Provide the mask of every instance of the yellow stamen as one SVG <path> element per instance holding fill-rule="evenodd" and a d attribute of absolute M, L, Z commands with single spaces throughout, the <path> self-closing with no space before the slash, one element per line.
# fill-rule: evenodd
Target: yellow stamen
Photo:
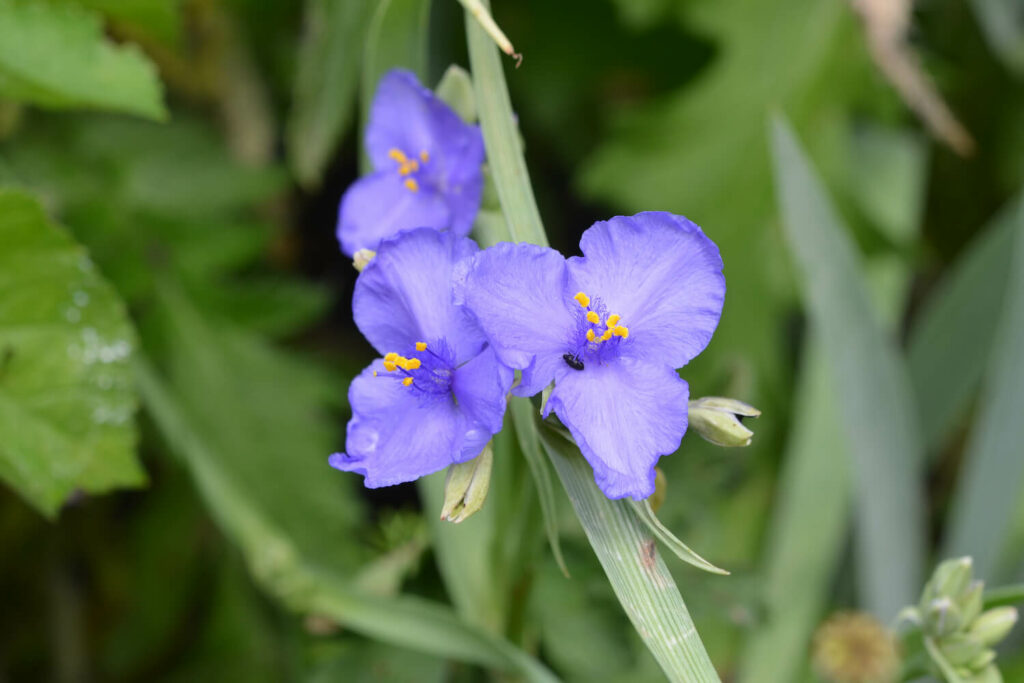
<path fill-rule="evenodd" d="M 611 329 L 607 329 L 602 335 L 600 338 L 601 341 L 606 341 L 610 339 L 612 335 L 612 331 Z"/>
<path fill-rule="evenodd" d="M 421 360 L 417 358 L 413 358 L 408 360 L 405 370 L 415 370 L 421 367 Z"/>
<path fill-rule="evenodd" d="M 426 350 L 427 348 L 427 343 L 425 342 L 416 342 L 415 345 L 416 351 L 421 352 Z"/>
<path fill-rule="evenodd" d="M 621 318 L 621 316 L 617 314 L 612 314 L 607 318 L 606 325 L 610 328 L 615 327 Z"/>
<path fill-rule="evenodd" d="M 616 326 L 610 331 L 615 335 L 624 338 L 628 338 L 629 332 L 628 328 L 620 325 L 621 326 Z"/>
<path fill-rule="evenodd" d="M 597 324 L 601 321 L 597 313 L 593 311 L 588 311 L 586 315 L 586 319 L 593 324 Z"/>
<path fill-rule="evenodd" d="M 384 356 L 384 361 L 394 363 L 399 357 L 397 353 L 391 352 Z"/>
<path fill-rule="evenodd" d="M 413 192 L 417 192 L 419 188 L 418 184 L 416 180 L 411 178 L 407 178 L 404 182 L 406 188 Z"/>
<path fill-rule="evenodd" d="M 403 152 L 396 148 L 391 148 L 388 153 L 388 157 L 400 164 L 406 164 L 407 158 Z"/>
<path fill-rule="evenodd" d="M 573 298 L 578 302 L 580 306 L 585 308 L 589 306 L 590 302 L 589 296 L 583 292 L 578 292 Z"/>
<path fill-rule="evenodd" d="M 413 377 L 407 377 L 402 380 L 402 384 L 407 387 L 413 384 Z"/>
<path fill-rule="evenodd" d="M 429 160 L 429 153 L 425 150 L 424 150 L 420 152 L 420 159 L 426 164 Z"/>
<path fill-rule="evenodd" d="M 390 361 L 385 361 L 383 365 L 384 365 L 386 371 L 391 372 L 395 371 L 397 367 L 395 363 Z"/>
<path fill-rule="evenodd" d="M 589 342 L 594 342 L 595 340 L 595 334 L 593 329 L 588 329 L 586 333 L 586 337 Z"/>
<path fill-rule="evenodd" d="M 379 376 L 378 375 L 378 373 L 375 369 L 372 374 L 375 377 Z"/>

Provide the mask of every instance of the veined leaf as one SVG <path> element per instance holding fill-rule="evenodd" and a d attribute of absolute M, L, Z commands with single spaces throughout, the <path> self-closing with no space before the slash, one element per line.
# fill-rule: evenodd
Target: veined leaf
<path fill-rule="evenodd" d="M 1017 206 L 1012 232 L 1013 240 L 1010 274 L 992 354 L 986 369 L 985 387 L 979 414 L 970 437 L 966 453 L 965 470 L 951 508 L 950 531 L 946 552 L 969 555 L 974 558 L 979 575 L 989 580 L 999 577 L 999 564 L 1009 539 L 1020 493 L 1024 484 L 1024 460 L 1021 456 L 1021 445 L 1024 441 L 1024 422 L 1020 418 L 1024 397 L 1024 246 L 1024 202 Z"/>
<path fill-rule="evenodd" d="M 75 490 L 98 494 L 117 487 L 143 485 L 146 477 L 135 456 L 136 434 L 133 421 L 136 406 L 129 361 L 137 342 L 122 301 L 98 272 L 84 251 L 65 231 L 49 222 L 37 200 L 21 191 L 0 190 L 0 329 L 0 476 L 49 518 Z"/>
<path fill-rule="evenodd" d="M 710 563 L 687 546 L 658 520 L 648 500 L 642 501 L 630 501 L 638 518 L 647 526 L 648 530 L 680 559 L 702 570 L 715 574 L 728 576 L 729 572 Z"/>
<path fill-rule="evenodd" d="M 0 96 L 52 108 L 85 108 L 125 112 L 159 120 L 166 118 L 161 85 L 154 66 L 135 46 L 117 46 L 104 37 L 99 15 L 83 8 L 50 0 L 0 0 Z"/>
<path fill-rule="evenodd" d="M 806 303 L 831 371 L 839 398 L 840 414 L 849 445 L 857 506 L 858 573 L 864 602 L 881 620 L 890 618 L 916 597 L 923 569 L 924 509 L 918 473 L 923 462 L 923 445 L 907 372 L 893 341 L 885 333 L 872 307 L 856 250 L 822 186 L 784 119 L 776 119 L 772 126 L 776 182 L 784 226 L 803 281 Z"/>

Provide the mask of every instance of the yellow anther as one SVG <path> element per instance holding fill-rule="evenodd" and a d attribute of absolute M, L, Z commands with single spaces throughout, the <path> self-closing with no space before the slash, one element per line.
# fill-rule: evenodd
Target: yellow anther
<path fill-rule="evenodd" d="M 420 152 L 420 159 L 421 159 L 423 163 L 427 163 L 429 160 L 429 153 L 425 150 L 424 150 Z"/>
<path fill-rule="evenodd" d="M 388 157 L 400 164 L 406 164 L 407 158 L 403 152 L 396 148 L 391 148 L 388 153 Z"/>
<path fill-rule="evenodd" d="M 407 377 L 402 380 L 402 384 L 407 387 L 413 384 L 413 377 Z"/>
<path fill-rule="evenodd" d="M 397 366 L 394 362 L 388 361 L 384 361 L 383 365 L 384 365 L 386 371 L 391 372 L 395 371 Z"/>
<path fill-rule="evenodd" d="M 411 178 L 407 178 L 404 182 L 406 188 L 413 192 L 418 192 L 419 186 L 416 180 Z"/>
<path fill-rule="evenodd" d="M 597 313 L 593 311 L 588 311 L 586 315 L 586 319 L 593 324 L 597 324 L 601 321 Z"/>
<path fill-rule="evenodd" d="M 578 302 L 580 306 L 585 308 L 589 306 L 590 302 L 589 296 L 583 292 L 578 292 L 573 298 Z"/>
<path fill-rule="evenodd" d="M 621 318 L 621 316 L 617 314 L 613 314 L 608 317 L 606 321 L 606 325 L 610 328 L 615 327 Z"/>
<path fill-rule="evenodd" d="M 415 370 L 421 367 L 421 363 L 420 359 L 416 358 L 408 359 L 405 369 L 408 370 Z"/>
<path fill-rule="evenodd" d="M 372 374 L 375 377 L 379 376 L 378 375 L 378 373 L 375 369 Z"/>
<path fill-rule="evenodd" d="M 602 335 L 600 338 L 601 341 L 606 341 L 610 339 L 613 333 L 611 329 L 607 329 Z"/>
<path fill-rule="evenodd" d="M 628 338 L 629 332 L 628 328 L 620 325 L 621 326 L 616 326 L 610 331 L 615 335 L 624 338 Z"/>
<path fill-rule="evenodd" d="M 595 334 L 593 329 L 588 329 L 586 333 L 586 337 L 589 342 L 594 342 L 595 340 Z"/>
<path fill-rule="evenodd" d="M 415 345 L 416 351 L 421 352 L 426 350 L 427 348 L 427 343 L 425 342 L 416 342 Z"/>
<path fill-rule="evenodd" d="M 384 356 L 384 361 L 394 363 L 400 357 L 397 353 L 391 352 Z"/>

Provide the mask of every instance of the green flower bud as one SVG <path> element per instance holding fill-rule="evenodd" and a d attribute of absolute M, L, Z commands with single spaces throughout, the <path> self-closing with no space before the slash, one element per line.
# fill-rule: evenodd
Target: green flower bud
<path fill-rule="evenodd" d="M 449 66 L 443 75 L 435 90 L 436 96 L 455 111 L 465 123 L 474 123 L 477 119 L 476 103 L 472 80 L 469 74 L 465 69 L 453 64 Z"/>
<path fill-rule="evenodd" d="M 995 664 L 990 664 L 977 673 L 962 675 L 963 683 L 1003 683 L 1003 679 Z"/>
<path fill-rule="evenodd" d="M 968 667 L 974 671 L 980 671 L 993 663 L 996 658 L 996 652 L 992 649 L 985 649 L 967 665 Z"/>
<path fill-rule="evenodd" d="M 973 669 L 973 662 L 987 651 L 986 646 L 975 638 L 960 634 L 955 634 L 942 640 L 939 644 L 939 648 L 949 664 L 955 667 L 965 666 Z M 983 668 L 984 665 L 976 668 Z"/>
<path fill-rule="evenodd" d="M 742 424 L 741 420 L 745 417 L 757 417 L 761 414 L 759 410 L 738 400 L 718 397 L 705 397 L 689 402 L 689 426 L 693 428 L 706 440 L 719 446 L 732 447 L 748 446 L 754 433 Z"/>
<path fill-rule="evenodd" d="M 968 587 L 958 600 L 958 606 L 960 607 L 965 623 L 972 623 L 980 614 L 983 607 L 984 582 L 979 580 L 971 582 Z"/>
<path fill-rule="evenodd" d="M 941 563 L 933 574 L 933 582 L 937 597 L 944 596 L 955 600 L 968 586 L 972 579 L 973 561 L 971 557 L 966 556 L 959 558 L 947 560 Z"/>
<path fill-rule="evenodd" d="M 657 513 L 664 502 L 667 495 L 667 479 L 660 467 L 655 467 L 655 492 L 650 496 L 649 501 L 653 512 Z"/>
<path fill-rule="evenodd" d="M 464 521 L 481 509 L 488 493 L 493 459 L 493 455 L 490 443 L 488 443 L 480 454 L 472 460 L 452 465 L 448 468 L 445 486 L 445 497 L 441 513 L 442 520 L 458 523 Z"/>
<path fill-rule="evenodd" d="M 967 633 L 972 637 L 987 646 L 994 646 L 1005 638 L 1018 620 L 1018 612 L 1016 608 L 1007 606 L 990 609 L 981 614 L 970 626 Z"/>
<path fill-rule="evenodd" d="M 361 249 L 356 251 L 353 258 L 353 266 L 358 272 L 362 272 L 363 270 L 376 255 L 375 251 L 368 249 Z"/>
<path fill-rule="evenodd" d="M 963 620 L 959 609 L 949 597 L 938 597 L 931 601 L 924 613 L 925 623 L 925 631 L 935 637 L 940 638 L 953 634 L 963 626 Z"/>

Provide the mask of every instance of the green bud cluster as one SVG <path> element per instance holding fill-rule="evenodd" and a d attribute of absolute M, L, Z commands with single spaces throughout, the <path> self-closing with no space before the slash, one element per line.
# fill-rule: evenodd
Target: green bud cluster
<path fill-rule="evenodd" d="M 741 422 L 745 418 L 755 418 L 761 415 L 759 410 L 736 399 L 717 397 L 703 397 L 689 402 L 689 425 L 706 440 L 718 446 L 731 447 L 741 447 L 750 445 L 754 433 Z"/>
<path fill-rule="evenodd" d="M 972 561 L 969 556 L 945 561 L 938 566 L 925 587 L 918 605 L 903 610 L 901 618 L 913 626 L 907 633 L 908 642 L 919 640 L 938 675 L 950 671 L 966 683 L 999 683 L 1003 678 L 995 664 L 996 653 L 993 648 L 1007 636 L 1019 617 L 1014 607 L 999 607 L 983 610 L 984 581 L 974 579 Z"/>

